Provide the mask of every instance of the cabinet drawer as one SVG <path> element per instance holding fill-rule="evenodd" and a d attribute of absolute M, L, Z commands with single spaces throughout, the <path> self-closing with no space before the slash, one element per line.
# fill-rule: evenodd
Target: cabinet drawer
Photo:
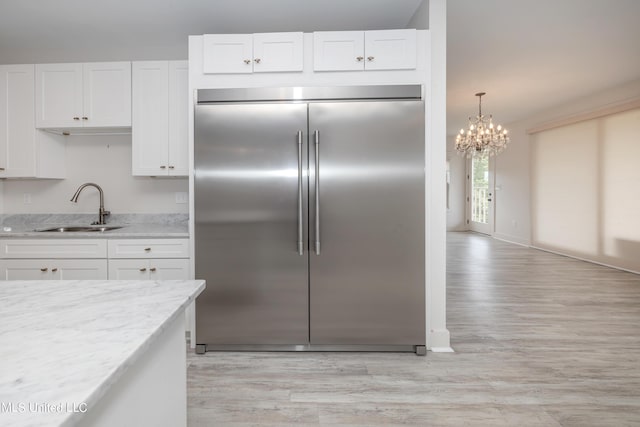
<path fill-rule="evenodd" d="M 117 239 L 108 241 L 108 257 L 110 258 L 189 258 L 189 250 L 188 239 Z"/>
<path fill-rule="evenodd" d="M 106 240 L 100 239 L 0 239 L 0 258 L 8 259 L 31 258 L 52 258 L 56 259 L 71 258 L 106 258 L 107 254 L 107 245 Z"/>

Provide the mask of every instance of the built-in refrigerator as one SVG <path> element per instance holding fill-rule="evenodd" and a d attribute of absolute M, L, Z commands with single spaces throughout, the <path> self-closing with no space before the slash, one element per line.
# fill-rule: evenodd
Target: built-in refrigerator
<path fill-rule="evenodd" d="M 195 231 L 195 277 L 207 281 L 207 288 L 196 300 L 196 351 L 237 350 L 364 350 L 425 352 L 425 116 L 421 85 L 396 86 L 308 87 L 198 90 L 195 109 L 194 180 Z"/>

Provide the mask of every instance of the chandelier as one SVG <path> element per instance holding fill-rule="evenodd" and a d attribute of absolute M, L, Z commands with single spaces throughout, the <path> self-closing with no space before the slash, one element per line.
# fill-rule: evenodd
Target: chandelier
<path fill-rule="evenodd" d="M 467 131 L 462 128 L 456 138 L 455 146 L 457 151 L 467 157 L 478 156 L 491 156 L 496 155 L 503 151 L 509 141 L 508 132 L 500 124 L 495 128 L 490 114 L 488 120 L 482 115 L 481 104 L 481 99 L 485 92 L 480 92 L 475 94 L 479 99 L 479 112 L 475 119 L 469 118 L 469 123 Z"/>

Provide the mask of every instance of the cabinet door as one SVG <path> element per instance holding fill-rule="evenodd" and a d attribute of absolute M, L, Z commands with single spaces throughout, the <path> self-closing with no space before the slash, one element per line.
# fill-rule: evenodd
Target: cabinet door
<path fill-rule="evenodd" d="M 132 107 L 133 122 L 132 131 L 132 172 L 134 176 L 162 176 L 168 174 L 168 161 L 169 117 L 168 107 L 169 101 L 169 67 L 167 61 L 144 61 L 132 63 L 133 80 Z M 183 109 L 187 112 L 186 101 Z"/>
<path fill-rule="evenodd" d="M 36 136 L 34 116 L 34 65 L 7 65 L 0 68 L 0 178 L 11 177 L 26 177 L 35 176 L 35 148 Z"/>
<path fill-rule="evenodd" d="M 204 74 L 211 73 L 253 73 L 252 63 L 253 55 L 253 36 L 250 34 L 205 34 L 203 37 L 203 70 Z"/>
<path fill-rule="evenodd" d="M 189 279 L 189 259 L 149 259 L 149 278 L 153 280 L 185 280 Z"/>
<path fill-rule="evenodd" d="M 339 71 L 364 70 L 364 33 L 361 31 L 341 31 L 339 32 L 314 32 L 314 71 Z"/>
<path fill-rule="evenodd" d="M 294 72 L 303 70 L 303 33 L 299 32 L 287 32 L 285 33 L 259 33 L 253 35 L 253 58 L 254 62 L 253 67 L 253 72 Z"/>
<path fill-rule="evenodd" d="M 107 280 L 107 259 L 98 260 L 76 259 L 65 259 L 63 260 L 50 260 L 49 263 L 52 274 L 52 279 L 59 280 Z"/>
<path fill-rule="evenodd" d="M 35 65 L 36 77 L 36 93 L 35 97 L 36 107 L 36 128 L 57 128 L 82 127 L 82 119 L 83 115 L 82 106 L 82 64 L 68 63 L 70 64 L 39 64 Z"/>
<path fill-rule="evenodd" d="M 110 259 L 108 264 L 108 276 L 109 280 L 149 280 L 149 260 L 145 259 Z"/>
<path fill-rule="evenodd" d="M 52 276 L 48 260 L 35 260 L 23 259 L 21 260 L 0 260 L 0 276 L 1 280 L 47 280 L 52 279 Z"/>
<path fill-rule="evenodd" d="M 169 68 L 168 87 L 169 92 L 168 99 L 168 171 L 170 176 L 188 176 L 188 114 L 189 108 L 188 85 L 188 61 L 169 61 Z"/>
<path fill-rule="evenodd" d="M 87 63 L 83 65 L 83 114 L 81 118 L 84 127 L 131 127 L 131 62 L 106 62 L 104 63 Z"/>
<path fill-rule="evenodd" d="M 365 52 L 366 56 L 365 69 L 370 70 L 416 69 L 416 29 L 405 29 L 403 30 L 392 30 L 370 31 L 365 31 Z"/>

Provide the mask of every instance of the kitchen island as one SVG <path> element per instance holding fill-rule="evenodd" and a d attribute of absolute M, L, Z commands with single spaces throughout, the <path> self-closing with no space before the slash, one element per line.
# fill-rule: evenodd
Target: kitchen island
<path fill-rule="evenodd" d="M 200 280 L 166 281 L 106 281 L 0 281 L 0 426 L 186 426 L 186 351 L 184 339 L 184 311 L 202 291 L 206 285 Z"/>

